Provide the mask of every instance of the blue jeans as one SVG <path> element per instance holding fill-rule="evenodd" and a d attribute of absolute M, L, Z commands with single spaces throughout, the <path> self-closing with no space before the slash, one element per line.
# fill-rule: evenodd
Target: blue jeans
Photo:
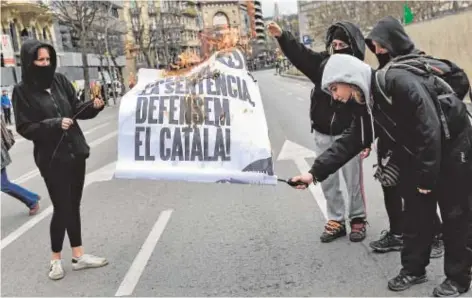
<path fill-rule="evenodd" d="M 33 193 L 22 187 L 8 180 L 6 168 L 1 169 L 1 191 L 17 199 L 26 205 L 26 206 L 31 209 L 37 204 L 39 197 L 37 194 Z"/>

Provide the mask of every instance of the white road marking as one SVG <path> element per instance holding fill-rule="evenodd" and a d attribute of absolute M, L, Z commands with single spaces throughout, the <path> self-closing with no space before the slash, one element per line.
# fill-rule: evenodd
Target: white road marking
<path fill-rule="evenodd" d="M 24 234 L 45 218 L 52 214 L 53 210 L 53 206 L 51 205 L 33 217 L 21 226 L 7 236 L 1 240 L 1 250 L 2 250 Z M 113 178 L 114 171 L 116 166 L 116 162 L 113 162 L 101 168 L 86 175 L 84 186 L 85 189 L 89 185 L 94 182 L 110 180 Z"/>
<path fill-rule="evenodd" d="M 38 169 L 35 169 L 25 174 L 14 180 L 12 180 L 12 182 L 17 184 L 21 184 L 39 175 L 40 173 Z M 91 148 L 95 147 L 112 138 L 117 135 L 117 130 L 113 132 L 105 135 L 89 143 L 89 145 Z M 90 131 L 87 131 L 90 133 L 91 129 Z"/>
<path fill-rule="evenodd" d="M 126 296 L 132 294 L 151 256 L 153 251 L 167 224 L 170 219 L 173 210 L 169 209 L 162 212 L 144 243 L 134 260 L 126 275 L 116 293 L 115 296 Z"/>
<path fill-rule="evenodd" d="M 297 100 L 302 101 L 304 101 L 303 98 L 299 97 L 297 97 Z"/>

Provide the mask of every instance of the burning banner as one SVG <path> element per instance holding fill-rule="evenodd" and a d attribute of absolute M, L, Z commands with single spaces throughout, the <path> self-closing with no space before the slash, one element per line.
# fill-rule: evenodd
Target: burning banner
<path fill-rule="evenodd" d="M 186 73 L 169 74 L 161 70 L 141 69 L 138 74 L 137 85 L 122 98 L 119 115 L 118 161 L 115 174 L 115 178 L 140 179 L 179 180 L 194 182 L 220 182 L 237 183 L 276 184 L 277 178 L 274 173 L 269 134 L 260 93 L 257 84 L 247 70 L 242 53 L 236 49 L 216 53 L 207 60 Z"/>

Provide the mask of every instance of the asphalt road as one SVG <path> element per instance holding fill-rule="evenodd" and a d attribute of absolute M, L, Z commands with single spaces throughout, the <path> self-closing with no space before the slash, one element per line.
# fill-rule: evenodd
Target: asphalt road
<path fill-rule="evenodd" d="M 47 276 L 50 253 L 49 228 L 51 209 L 45 186 L 33 163 L 31 143 L 20 138 L 12 151 L 13 164 L 7 168 L 10 178 L 43 195 L 42 212 L 34 217 L 29 217 L 25 208 L 14 199 L 2 194 L 1 211 L 1 283 L 2 296 L 113 296 L 118 295 L 147 296 L 429 296 L 433 287 L 442 280 L 442 260 L 433 260 L 428 269 L 430 281 L 401 293 L 390 292 L 387 288 L 387 280 L 397 274 L 400 267 L 400 253 L 373 254 L 367 245 L 387 227 L 382 195 L 379 185 L 372 179 L 374 155 L 364 162 L 365 185 L 368 203 L 368 238 L 362 243 L 350 243 L 347 237 L 328 244 L 321 243 L 319 237 L 325 222 L 320 198 L 315 199 L 310 191 L 297 191 L 283 184 L 274 186 L 198 184 L 177 182 L 110 180 L 117 153 L 117 107 L 109 107 L 94 120 L 84 121 L 82 127 L 93 150 L 87 168 L 87 185 L 82 203 L 83 238 L 86 251 L 107 257 L 110 263 L 107 267 L 75 272 L 71 270 L 69 245 L 66 237 L 64 256 L 66 277 L 59 281 L 50 281 Z M 278 157 L 284 145 L 296 147 L 307 156 L 313 147 L 313 137 L 310 133 L 308 118 L 310 83 L 273 75 L 274 69 L 255 73 L 259 83 L 269 128 L 274 156 Z M 299 172 L 297 164 L 311 164 L 313 158 L 292 160 L 287 159 L 275 162 L 277 175 L 288 178 Z"/>

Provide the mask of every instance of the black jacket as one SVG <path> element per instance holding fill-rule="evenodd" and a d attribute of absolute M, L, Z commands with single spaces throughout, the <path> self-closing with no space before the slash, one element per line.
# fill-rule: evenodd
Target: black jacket
<path fill-rule="evenodd" d="M 400 22 L 391 16 L 387 16 L 378 21 L 365 40 L 366 44 L 375 55 L 375 48 L 373 41 L 380 43 L 383 47 L 387 49 L 389 53 L 390 59 L 400 56 L 415 53 L 425 53 L 415 48 L 416 47 L 413 42 L 404 30 L 404 28 Z M 402 147 L 397 145 L 381 130 L 377 131 L 378 143 L 377 150 L 378 163 L 384 157 L 388 150 L 392 150 L 394 153 L 391 162 L 400 167 L 408 162 L 408 154 L 399 148 L 395 147 Z M 383 67 L 387 61 L 379 61 L 379 68 Z"/>
<path fill-rule="evenodd" d="M 15 116 L 17 132 L 26 139 L 33 141 L 35 162 L 43 176 L 51 164 L 53 153 L 57 149 L 54 161 L 61 162 L 68 161 L 75 157 L 88 158 L 89 154 L 89 147 L 80 126 L 76 121 L 67 131 L 63 131 L 61 127 L 62 118 L 87 119 L 95 117 L 102 109 L 94 109 L 90 102 L 82 103 L 78 101 L 74 87 L 66 77 L 59 73 L 55 73 L 50 92 L 37 88 L 30 70 L 39 47 L 49 47 L 51 64 L 55 69 L 57 65 L 57 56 L 53 47 L 37 40 L 29 40 L 23 44 L 21 50 L 22 81 L 14 87 L 12 98 Z"/>
<path fill-rule="evenodd" d="M 331 135 L 340 135 L 351 123 L 352 117 L 348 109 L 332 100 L 331 96 L 322 91 L 321 86 L 321 82 L 324 66 L 330 55 L 327 51 L 319 52 L 315 52 L 307 48 L 302 44 L 289 32 L 283 31 L 282 35 L 277 39 L 282 51 L 291 63 L 314 83 L 315 86 L 311 94 L 311 99 L 310 116 L 312 129 L 324 134 Z M 358 27 L 352 23 L 343 21 L 335 23 L 328 29 L 326 39 L 326 46 L 328 47 L 332 40 L 332 34 L 336 28 L 340 27 L 345 30 L 348 35 L 351 39 L 351 47 L 354 52 L 354 56 L 364 61 L 365 49 L 365 44 L 364 37 Z"/>
<path fill-rule="evenodd" d="M 369 115 L 365 106 L 354 104 L 351 111 L 354 117 L 350 128 L 327 150 L 316 159 L 310 171 L 317 181 L 322 181 L 335 172 L 361 151 L 371 145 L 373 138 L 378 136 L 379 132 L 395 144 L 399 150 L 403 150 L 408 157 L 407 168 L 400 168 L 401 173 L 400 182 L 424 189 L 433 189 L 437 182 L 441 165 L 454 165 L 460 161 L 459 152 L 470 151 L 470 140 L 463 141 L 464 130 L 469 136 L 471 128 L 464 103 L 458 100 L 452 108 L 458 130 L 451 132 L 452 138 L 447 144 L 442 141 L 442 131 L 435 107 L 427 89 L 427 82 L 404 70 L 392 69 L 386 74 L 386 92 L 392 95 L 392 104 L 388 103 L 375 86 L 375 73 L 373 69 L 371 88 L 373 103 L 372 111 L 373 119 Z M 372 132 L 372 123 L 375 131 L 375 136 Z"/>

